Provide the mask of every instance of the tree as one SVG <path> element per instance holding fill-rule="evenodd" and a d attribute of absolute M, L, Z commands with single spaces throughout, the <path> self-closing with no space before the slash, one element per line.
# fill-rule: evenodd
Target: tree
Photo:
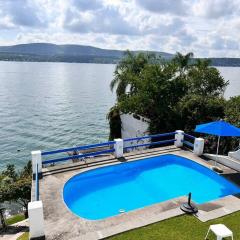
<path fill-rule="evenodd" d="M 210 66 L 209 60 L 192 60 L 193 54 L 189 53 L 185 55 L 178 53 L 172 60 L 165 62 L 153 55 L 149 56 L 142 53 L 133 55 L 129 51 L 123 60 L 116 66 L 115 77 L 111 84 L 111 90 L 116 86 L 117 100 L 117 108 L 119 113 L 130 113 L 137 114 L 150 119 L 150 133 L 155 133 L 171 131 L 178 129 L 184 129 L 192 132 L 196 125 L 202 122 L 212 121 L 224 117 L 224 107 L 226 102 L 223 96 L 224 91 L 228 83 L 225 81 L 216 68 Z"/>
<path fill-rule="evenodd" d="M 114 72 L 114 78 L 110 84 L 110 87 L 112 91 L 116 88 L 116 94 L 118 99 L 122 96 L 126 94 L 128 89 L 131 92 L 133 92 L 135 88 L 135 83 L 134 79 L 139 75 L 146 64 L 153 63 L 160 61 L 159 57 L 158 59 L 154 54 L 145 54 L 143 53 L 135 54 L 127 50 L 124 54 L 124 58 L 118 63 Z"/>
<path fill-rule="evenodd" d="M 15 202 L 17 203 L 25 209 L 24 213 L 26 218 L 28 217 L 28 202 L 30 201 L 31 197 L 31 180 L 32 182 L 31 175 L 31 162 L 28 162 L 28 163 L 21 172 L 17 172 L 15 169 L 14 165 L 8 165 L 6 170 L 1 173 L 0 182 L 0 202 L 4 202 L 6 201 L 11 202 Z"/>
<path fill-rule="evenodd" d="M 167 131 L 173 127 L 174 115 L 173 108 L 184 94 L 186 91 L 186 83 L 178 75 L 176 78 L 176 69 L 174 65 L 167 63 L 161 65 L 159 64 L 150 64 L 143 69 L 136 80 L 135 84 L 137 90 L 125 96 L 120 98 L 118 103 L 120 108 L 121 112 L 126 113 L 135 113 L 143 116 L 150 119 L 150 128 L 151 133 L 154 133 L 163 131 Z"/>
<path fill-rule="evenodd" d="M 178 129 L 183 129 L 188 132 L 194 131 L 193 130 L 197 124 L 200 124 L 206 122 L 210 122 L 215 120 L 224 118 L 224 113 L 225 99 L 222 97 L 214 97 L 206 95 L 194 94 L 188 94 L 181 99 L 176 106 L 175 110 L 179 124 Z"/>
<path fill-rule="evenodd" d="M 240 128 L 240 96 L 234 96 L 236 97 L 231 97 L 226 103 L 225 107 L 224 111 L 225 109 L 226 120 L 230 122 L 232 124 Z"/>
<path fill-rule="evenodd" d="M 178 70 L 181 76 L 182 75 L 191 67 L 191 59 L 193 58 L 194 54 L 191 52 L 190 52 L 185 55 L 184 55 L 180 53 L 178 51 L 172 61 L 175 65 L 176 64 Z"/>
<path fill-rule="evenodd" d="M 121 122 L 119 109 L 115 104 L 110 110 L 107 116 L 107 118 L 109 122 L 110 132 L 109 136 L 109 140 L 112 140 L 116 138 L 121 138 Z"/>
<path fill-rule="evenodd" d="M 232 97 L 227 101 L 226 102 L 224 110 L 225 116 L 225 120 L 234 125 L 240 128 L 240 96 L 234 96 L 236 97 Z M 220 142 L 222 143 L 221 148 L 222 150 L 223 148 L 223 152 L 226 153 L 230 150 L 233 150 L 239 147 L 239 139 L 235 137 L 230 137 L 232 138 L 227 137 L 229 138 L 225 138 Z"/>
<path fill-rule="evenodd" d="M 17 178 L 17 174 L 15 168 L 16 167 L 12 164 L 11 164 L 7 165 L 7 166 L 6 170 L 2 172 L 2 176 L 5 177 L 7 177 L 13 180 L 14 182 Z"/>
<path fill-rule="evenodd" d="M 226 87 L 229 83 L 230 82 L 224 80 L 224 79 L 220 74 L 219 70 L 214 67 L 209 67 L 210 61 L 208 60 L 197 60 L 195 64 L 190 68 L 187 75 L 187 79 L 189 86 L 189 93 L 204 96 L 222 97 L 224 93 Z"/>

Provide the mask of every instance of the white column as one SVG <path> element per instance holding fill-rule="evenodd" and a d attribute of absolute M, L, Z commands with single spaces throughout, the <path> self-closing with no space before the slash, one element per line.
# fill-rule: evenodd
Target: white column
<path fill-rule="evenodd" d="M 35 201 L 33 202 L 29 202 L 28 205 L 29 224 L 29 226 L 30 239 L 39 238 L 39 237 L 43 237 L 45 236 L 44 229 L 44 223 L 43 210 L 43 206 L 42 201 Z"/>
<path fill-rule="evenodd" d="M 176 140 L 174 143 L 175 146 L 179 148 L 181 148 L 183 146 L 184 134 L 183 136 L 184 131 L 180 130 L 176 130 L 175 132 L 176 132 L 175 136 L 175 140 Z"/>
<path fill-rule="evenodd" d="M 115 142 L 114 147 L 115 151 L 114 154 L 116 158 L 124 157 L 123 156 L 123 139 L 114 139 Z"/>
<path fill-rule="evenodd" d="M 202 138 L 195 138 L 194 144 L 194 148 L 193 151 L 195 155 L 200 156 L 203 154 L 204 146 L 204 139 Z"/>
<path fill-rule="evenodd" d="M 33 175 L 36 174 L 36 164 L 38 164 L 38 173 L 41 173 L 42 171 L 42 160 L 41 151 L 37 150 L 39 151 L 33 151 L 31 152 L 32 158 L 32 171 Z"/>

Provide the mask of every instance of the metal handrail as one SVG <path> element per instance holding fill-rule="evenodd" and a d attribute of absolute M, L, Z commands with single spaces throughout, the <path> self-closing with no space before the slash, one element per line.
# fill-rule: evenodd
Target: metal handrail
<path fill-rule="evenodd" d="M 95 156 L 108 153 L 111 153 L 115 151 L 114 149 L 109 149 L 107 150 L 99 151 L 78 155 L 74 155 L 66 157 L 59 158 L 55 159 L 46 160 L 41 163 L 46 164 L 47 164 L 59 162 L 64 161 L 71 159 L 79 159 L 87 157 Z"/>
<path fill-rule="evenodd" d="M 194 144 L 191 143 L 191 142 L 184 140 L 183 143 L 184 144 L 190 147 L 194 148 Z"/>
<path fill-rule="evenodd" d="M 193 140 L 197 137 L 195 137 L 189 134 L 183 133 L 183 135 Z"/>
<path fill-rule="evenodd" d="M 166 143 L 171 143 L 172 141 L 172 143 L 176 141 L 176 139 L 172 139 L 170 140 L 166 140 L 155 142 L 148 143 L 144 144 L 141 144 L 129 146 L 122 148 L 125 150 L 133 148 L 140 147 L 155 145 L 158 145 Z"/>
<path fill-rule="evenodd" d="M 81 150 L 94 149 L 95 151 L 89 153 L 74 155 L 59 158 L 51 159 L 46 160 L 41 163 L 45 164 L 55 163 L 57 162 L 66 161 L 72 159 L 78 159 L 100 155 L 103 154 L 112 153 L 116 150 L 114 148 L 106 149 L 108 150 L 105 149 L 101 151 L 97 151 L 93 148 L 99 148 L 108 146 L 110 147 L 116 143 L 115 141 L 111 141 L 107 142 L 95 144 L 92 144 L 83 146 L 67 148 L 63 149 L 48 151 L 42 152 L 41 155 L 43 156 L 61 153 L 71 151 Z M 137 140 L 151 139 L 165 137 L 174 135 L 177 132 L 168 132 L 170 133 L 156 134 L 139 137 L 129 138 L 123 139 L 124 142 L 139 141 Z M 123 148 L 124 150 L 134 148 L 147 146 L 164 144 L 165 143 L 172 143 L 176 141 L 175 139 L 168 139 L 166 140 L 154 142 L 149 143 L 137 144 L 130 146 L 125 147 Z M 195 137 L 189 134 L 185 133 L 183 133 L 184 137 L 194 140 L 196 138 Z M 184 140 L 183 139 L 183 143 L 191 147 L 195 146 L 190 142 L 185 140 Z"/>
<path fill-rule="evenodd" d="M 38 164 L 36 164 L 35 180 L 35 201 L 39 201 L 39 181 L 38 168 Z"/>
<path fill-rule="evenodd" d="M 154 138 L 168 136 L 173 135 L 177 132 L 168 132 L 170 133 L 158 134 L 150 135 L 139 137 L 131 138 L 123 139 L 124 142 L 139 140 L 150 138 Z"/>
<path fill-rule="evenodd" d="M 43 152 L 41 154 L 42 156 L 47 155 L 49 155 L 59 153 L 71 151 L 78 150 L 82 150 L 94 148 L 99 147 L 110 146 L 115 144 L 115 141 L 111 141 L 107 142 L 95 144 L 86 145 L 77 147 L 68 148 L 56 150 L 49 151 Z"/>

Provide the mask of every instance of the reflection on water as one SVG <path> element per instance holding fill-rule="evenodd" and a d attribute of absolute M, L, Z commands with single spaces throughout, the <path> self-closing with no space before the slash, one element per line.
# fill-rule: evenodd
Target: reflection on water
<path fill-rule="evenodd" d="M 114 65 L 110 65 L 63 63 L 35 63 L 13 62 L 0 62 L 0 123 L 1 133 L 0 144 L 1 148 L 0 155 L 0 169 L 8 163 L 14 163 L 21 167 L 26 161 L 30 159 L 30 151 L 36 149 L 51 149 L 60 148 L 89 143 L 95 143 L 107 140 L 109 131 L 106 115 L 110 107 L 114 104 L 115 98 L 109 88 L 109 84 L 113 77 Z"/>

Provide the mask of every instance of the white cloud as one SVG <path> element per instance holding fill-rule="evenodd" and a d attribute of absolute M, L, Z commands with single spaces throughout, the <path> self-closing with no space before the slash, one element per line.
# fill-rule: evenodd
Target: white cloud
<path fill-rule="evenodd" d="M 141 0 L 136 0 L 137 5 L 138 4 L 145 9 L 152 12 L 163 13 L 172 13 L 177 15 L 181 15 L 185 13 L 186 13 L 186 5 L 185 1 L 181 0 Z"/>
<path fill-rule="evenodd" d="M 68 43 L 92 45 L 104 48 L 127 49 L 145 49 L 170 52 L 174 53 L 177 51 L 184 52 L 193 51 L 196 56 L 233 56 L 235 57 L 240 55 L 239 46 L 240 39 L 239 0 L 121 0 L 23 0 L 0 0 L 0 44 L 5 45 L 29 42 L 47 42 L 63 44 Z"/>
<path fill-rule="evenodd" d="M 8 18 L 11 24 L 13 24 L 16 26 L 21 26 L 30 27 L 37 26 L 39 27 L 44 25 L 44 20 L 40 19 L 38 15 L 38 11 L 35 11 L 36 7 L 33 2 L 31 2 L 27 0 L 7 0 L 0 2 L 0 6 L 2 10 L 2 14 L 1 15 Z"/>
<path fill-rule="evenodd" d="M 193 11 L 195 15 L 204 17 L 209 18 L 220 18 L 230 16 L 238 12 L 239 8 L 239 3 L 238 1 L 230 0 L 199 0 L 193 6 Z"/>
<path fill-rule="evenodd" d="M 139 33 L 138 28 L 132 25 L 123 18 L 125 17 L 121 15 L 117 9 L 107 7 L 99 9 L 93 12 L 79 11 L 80 10 L 72 7 L 67 10 L 65 18 L 63 25 L 64 28 L 73 32 L 86 33 L 92 32 L 97 33 L 103 33 L 116 34 L 135 35 Z"/>
<path fill-rule="evenodd" d="M 88 10 L 95 10 L 101 8 L 103 5 L 101 1 L 97 0 L 73 0 L 72 3 L 75 6 L 80 9 L 85 11 Z"/>

